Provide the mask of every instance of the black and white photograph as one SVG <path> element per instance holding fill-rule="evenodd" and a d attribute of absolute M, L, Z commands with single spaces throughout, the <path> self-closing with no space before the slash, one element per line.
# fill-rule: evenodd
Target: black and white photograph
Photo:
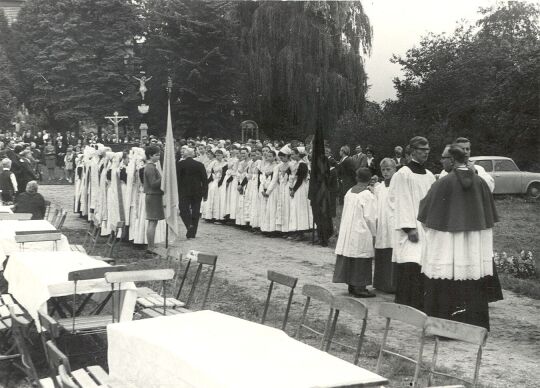
<path fill-rule="evenodd" d="M 80 0 L 0 0 L 0 388 L 208 388 L 539 387 L 540 379 L 540 3 L 533 0 L 375 0 L 341 1 Z"/>

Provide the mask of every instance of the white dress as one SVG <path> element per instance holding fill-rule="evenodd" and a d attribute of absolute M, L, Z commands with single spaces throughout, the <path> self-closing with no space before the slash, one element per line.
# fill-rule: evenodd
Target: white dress
<path fill-rule="evenodd" d="M 368 189 L 364 190 L 359 193 L 353 193 L 350 189 L 346 194 L 344 198 L 344 203 L 338 238 L 335 251 L 336 255 L 339 255 L 351 258 L 373 258 L 374 254 L 373 237 L 376 233 L 377 205 L 377 201 L 374 195 Z"/>
<path fill-rule="evenodd" d="M 424 198 L 432 184 L 435 182 L 435 177 L 428 169 L 425 174 L 415 174 L 408 166 L 404 166 L 393 175 L 390 185 L 388 196 L 388 202 L 394 214 L 393 261 L 399 263 L 411 263 L 421 264 L 422 246 L 426 240 L 426 236 L 422 225 L 417 219 L 420 201 Z M 408 236 L 401 228 L 417 228 L 419 241 L 416 243 L 409 241 Z"/>
<path fill-rule="evenodd" d="M 225 214 L 232 220 L 236 219 L 236 210 L 238 194 L 238 182 L 237 171 L 239 162 L 238 158 L 230 158 L 227 163 L 228 163 L 228 167 L 224 183 L 226 187 Z M 232 177 L 232 179 L 229 183 L 229 181 Z"/>
<path fill-rule="evenodd" d="M 249 221 L 249 199 L 247 191 L 248 189 L 249 181 L 247 177 L 251 161 L 245 160 L 238 163 L 237 174 L 238 185 L 241 186 L 243 181 L 247 179 L 248 183 L 242 187 L 242 193 L 238 192 L 237 198 L 236 209 L 236 213 L 235 224 L 240 225 L 246 225 Z"/>
<path fill-rule="evenodd" d="M 313 226 L 313 220 L 312 211 L 308 197 L 308 191 L 309 185 L 308 181 L 309 175 L 309 171 L 305 162 L 301 161 L 296 163 L 291 163 L 291 172 L 290 187 L 293 188 L 297 185 L 298 179 L 302 180 L 299 186 L 290 202 L 289 231 L 305 231 L 310 230 Z M 306 177 L 298 177 L 298 170 L 301 164 L 304 164 L 307 171 Z"/>
<path fill-rule="evenodd" d="M 260 185 L 259 176 L 260 168 L 261 164 L 261 160 L 256 160 L 251 163 L 248 173 L 249 180 L 247 190 L 247 194 L 249 198 L 249 223 L 252 228 L 258 228 L 260 224 L 259 223 L 259 209 L 260 205 L 259 203 L 260 199 L 259 194 L 259 183 Z"/>
<path fill-rule="evenodd" d="M 271 175 L 266 178 L 266 193 L 268 196 L 266 199 L 267 202 L 264 216 L 260 227 L 262 232 L 269 232 L 280 231 L 281 229 L 277 227 L 278 217 L 281 218 L 280 200 L 279 179 L 279 164 L 274 164 L 273 166 Z"/>
<path fill-rule="evenodd" d="M 266 214 L 268 202 L 268 197 L 265 197 L 263 194 L 268 188 L 272 180 L 272 175 L 275 164 L 274 163 L 263 162 L 261 165 L 261 174 L 259 174 L 260 185 L 259 186 L 259 192 L 258 197 L 259 197 L 258 220 L 258 225 L 263 232 L 263 226 L 266 222 Z"/>
<path fill-rule="evenodd" d="M 222 174 L 222 170 L 225 163 L 224 161 L 220 162 L 214 160 L 209 166 L 211 172 L 212 180 L 208 186 L 208 197 L 205 209 L 204 219 L 210 220 L 215 219 L 219 219 L 220 209 L 220 194 L 218 184 Z"/>
<path fill-rule="evenodd" d="M 212 162 L 215 160 L 210 160 L 208 156 L 204 155 L 204 157 L 199 157 L 194 159 L 204 164 L 207 176 L 207 179 L 209 179 L 211 175 L 211 168 Z M 201 202 L 200 212 L 203 216 L 203 219 L 206 211 L 207 202 L 208 201 L 203 199 Z"/>
<path fill-rule="evenodd" d="M 281 163 L 279 169 L 279 194 L 280 192 L 279 210 L 276 222 L 278 230 L 280 230 L 283 232 L 289 232 L 289 228 L 290 206 L 291 202 L 289 181 L 290 173 L 290 166 L 289 161 L 285 163 Z"/>

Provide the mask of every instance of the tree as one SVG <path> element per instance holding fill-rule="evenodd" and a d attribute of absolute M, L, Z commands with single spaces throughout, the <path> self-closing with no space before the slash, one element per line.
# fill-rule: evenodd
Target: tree
<path fill-rule="evenodd" d="M 18 45 L 17 65 L 20 69 L 23 101 L 29 102 L 30 110 L 44 114 L 48 122 L 49 129 L 76 129 L 80 120 L 91 119 L 99 123 L 104 122 L 103 116 L 111 113 L 115 110 L 124 111 L 131 106 L 135 106 L 135 85 L 129 78 L 131 70 L 123 61 L 129 56 L 130 43 L 140 31 L 137 10 L 130 0 L 28 0 L 20 11 L 17 22 L 12 25 Z"/>
<path fill-rule="evenodd" d="M 8 25 L 7 19 L 3 11 L 0 8 L 0 129 L 6 129 L 11 127 L 11 122 L 16 110 L 17 104 L 16 93 L 18 88 L 13 65 L 7 54 L 9 49 L 11 46 L 11 31 Z"/>
<path fill-rule="evenodd" d="M 500 154 L 513 156 L 519 163 L 538 160 L 539 147 L 538 134 L 540 111 L 540 86 L 538 76 L 540 72 L 540 30 L 538 19 L 540 11 L 538 6 L 530 3 L 509 1 L 490 8 L 480 9 L 481 16 L 475 27 L 462 25 L 451 35 L 429 35 L 422 39 L 418 47 L 411 48 L 404 57 L 394 57 L 393 61 L 402 65 L 405 76 L 395 80 L 398 98 L 392 107 L 392 113 L 401 118 L 401 122 L 415 123 L 419 131 L 431 138 L 433 143 L 441 147 L 457 136 L 466 136 L 472 139 L 476 153 Z"/>
<path fill-rule="evenodd" d="M 248 77 L 248 93 L 245 99 L 250 113 L 269 136 L 276 138 L 304 137 L 313 132 L 317 115 L 321 110 L 321 119 L 325 128 L 332 128 L 342 113 L 348 110 L 358 113 L 363 107 L 367 85 L 362 56 L 370 52 L 372 31 L 371 26 L 360 2 L 244 2 L 238 3 L 236 12 L 240 30 L 243 61 Z M 321 91 L 321 108 L 316 103 L 318 86 Z"/>
<path fill-rule="evenodd" d="M 231 112 L 239 103 L 243 77 L 239 67 L 237 39 L 232 28 L 231 10 L 233 5 L 228 2 L 205 2 L 190 0 L 177 1 L 167 0 L 154 0 L 145 2 L 146 40 L 141 46 L 143 69 L 153 76 L 153 86 L 148 93 L 153 106 L 149 114 L 150 124 L 165 129 L 166 109 L 166 98 L 165 87 L 169 74 L 173 79 L 172 108 L 174 131 L 185 136 L 204 135 L 231 137 L 239 133 L 239 121 L 231 116 Z"/>

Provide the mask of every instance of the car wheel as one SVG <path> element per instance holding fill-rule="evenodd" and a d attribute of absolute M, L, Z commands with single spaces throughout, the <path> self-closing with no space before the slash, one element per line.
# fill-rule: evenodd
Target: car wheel
<path fill-rule="evenodd" d="M 531 198 L 535 198 L 535 199 L 540 197 L 540 183 L 536 182 L 532 183 L 531 183 L 527 189 L 527 196 Z"/>

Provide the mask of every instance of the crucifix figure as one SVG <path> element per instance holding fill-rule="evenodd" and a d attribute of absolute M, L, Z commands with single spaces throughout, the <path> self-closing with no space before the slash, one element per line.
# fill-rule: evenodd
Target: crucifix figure
<path fill-rule="evenodd" d="M 118 130 L 118 125 L 123 119 L 127 119 L 129 117 L 127 116 L 119 116 L 118 112 L 116 110 L 113 114 L 113 116 L 105 116 L 105 118 L 109 120 L 113 123 L 115 131 L 116 137 L 116 138 L 117 143 L 119 139 Z"/>
<path fill-rule="evenodd" d="M 139 91 L 142 97 L 143 102 L 144 101 L 145 95 L 148 89 L 146 87 L 146 82 L 150 80 L 151 80 L 152 76 L 151 76 L 147 78 L 146 77 L 145 75 L 142 75 L 141 78 L 136 78 L 138 77 L 133 76 L 134 79 L 138 80 L 140 84 Z"/>

